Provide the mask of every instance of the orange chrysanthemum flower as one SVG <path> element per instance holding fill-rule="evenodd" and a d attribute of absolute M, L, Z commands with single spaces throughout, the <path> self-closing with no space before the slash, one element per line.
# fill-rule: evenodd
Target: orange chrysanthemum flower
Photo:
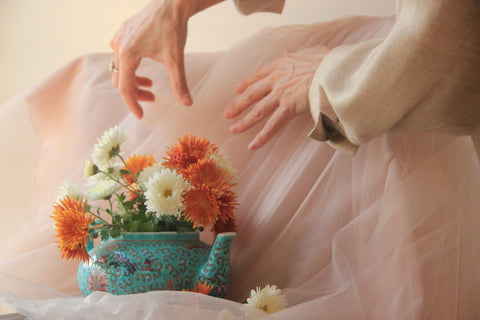
<path fill-rule="evenodd" d="M 238 202 L 236 202 L 236 195 L 233 191 L 229 190 L 228 190 L 224 192 L 223 191 L 222 195 L 217 198 L 217 203 L 219 207 L 220 215 L 219 213 L 218 220 L 221 222 L 223 222 L 234 219 L 234 213 L 238 205 Z"/>
<path fill-rule="evenodd" d="M 234 185 L 231 182 L 231 176 L 225 171 L 216 166 L 214 159 L 202 159 L 195 164 L 191 166 L 183 172 L 184 177 L 190 181 L 192 185 L 196 187 L 205 186 L 209 188 L 212 188 L 221 192 L 228 190 Z"/>
<path fill-rule="evenodd" d="M 146 154 L 140 155 L 133 154 L 133 155 L 129 157 L 126 161 L 126 166 L 122 169 L 126 170 L 129 169 L 132 174 L 123 174 L 123 178 L 129 185 L 133 190 L 138 191 L 137 185 L 135 179 L 140 171 L 155 164 L 154 156 L 152 155 L 147 156 Z M 128 196 L 129 194 L 128 200 L 133 200 L 138 197 L 138 193 L 128 190 Z"/>
<path fill-rule="evenodd" d="M 236 201 L 236 196 L 234 192 L 228 190 L 221 195 L 217 200 L 218 206 L 219 204 L 220 213 L 218 217 L 218 221 L 214 225 L 212 229 L 214 232 L 215 236 L 221 233 L 228 232 L 236 232 L 237 230 L 236 220 L 234 215 L 234 211 L 235 211 L 238 204 Z"/>
<path fill-rule="evenodd" d="M 166 152 L 167 156 L 164 159 L 163 165 L 168 168 L 182 171 L 182 170 L 186 169 L 191 165 L 197 163 L 199 160 L 207 158 L 213 152 L 217 151 L 217 147 L 205 138 L 198 138 L 193 134 L 191 135 L 184 135 L 183 137 L 179 137 L 178 143 L 168 148 Z"/>
<path fill-rule="evenodd" d="M 63 258 L 70 259 L 78 258 L 83 261 L 88 261 L 89 255 L 86 249 L 88 240 L 90 236 L 89 229 L 90 224 L 94 222 L 94 218 L 90 213 L 86 213 L 86 208 L 87 202 L 81 199 L 72 199 L 68 196 L 55 205 L 52 218 L 54 219 L 54 223 L 57 233 L 56 237 L 59 238 L 59 247 Z"/>
<path fill-rule="evenodd" d="M 123 174 L 124 180 L 130 184 L 135 184 L 135 179 L 140 171 L 146 168 L 155 164 L 155 162 L 153 154 L 148 156 L 146 154 L 140 155 L 133 154 L 133 155 L 129 157 L 126 161 L 126 167 L 122 168 L 125 170 L 129 169 L 133 175 L 129 174 Z"/>
<path fill-rule="evenodd" d="M 202 283 L 200 280 L 195 284 L 193 289 L 183 289 L 183 291 L 186 291 L 199 293 L 207 295 L 211 294 L 210 293 L 213 289 L 213 284 L 207 284 L 207 280 L 206 280 Z"/>
<path fill-rule="evenodd" d="M 217 220 L 220 213 L 219 206 L 218 206 L 216 193 L 207 187 L 203 186 L 190 190 L 185 197 L 184 201 L 186 208 L 184 215 L 186 220 L 193 222 L 193 226 L 195 229 L 198 225 L 202 225 L 205 227 L 213 225 Z"/>
<path fill-rule="evenodd" d="M 227 219 L 226 221 L 217 221 L 213 227 L 212 230 L 214 232 L 215 238 L 218 234 L 222 233 L 229 232 L 235 232 L 237 231 L 237 227 L 236 220 L 233 216 L 231 219 Z"/>

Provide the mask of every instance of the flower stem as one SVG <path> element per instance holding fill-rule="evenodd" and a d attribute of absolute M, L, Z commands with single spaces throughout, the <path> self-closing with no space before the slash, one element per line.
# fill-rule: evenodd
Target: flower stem
<path fill-rule="evenodd" d="M 115 195 L 117 198 L 117 203 L 119 208 L 123 211 L 124 215 L 127 215 L 128 213 L 124 205 L 122 200 L 121 200 L 119 195 L 116 192 Z"/>
<path fill-rule="evenodd" d="M 140 188 L 140 184 L 138 182 L 137 178 L 130 168 L 129 167 L 124 159 L 121 155 L 118 155 L 119 158 L 124 165 L 127 170 L 132 178 L 133 178 L 138 188 Z M 140 193 L 136 190 L 129 190 L 134 193 L 138 196 L 140 196 Z"/>
<path fill-rule="evenodd" d="M 131 170 L 128 166 L 126 162 L 122 156 L 120 155 L 118 155 L 119 158 L 124 165 L 127 170 L 130 174 L 134 180 L 136 184 L 137 183 L 138 184 L 137 178 L 135 176 Z"/>
<path fill-rule="evenodd" d="M 118 179 L 114 177 L 107 172 L 100 170 L 98 171 L 104 174 L 109 178 L 113 180 L 129 191 L 136 194 L 138 195 L 136 196 L 140 195 L 136 190 L 130 187 L 130 186 L 123 183 Z"/>
<path fill-rule="evenodd" d="M 95 213 L 90 212 L 93 216 L 97 218 L 105 224 L 103 225 L 110 225 L 110 223 L 106 221 L 106 220 L 102 218 L 98 215 L 94 214 Z"/>
<path fill-rule="evenodd" d="M 112 218 L 112 222 L 113 220 L 113 207 L 112 202 L 110 197 L 108 200 L 110 208 L 110 212 L 108 212 Z M 115 194 L 116 196 L 116 193 Z"/>
<path fill-rule="evenodd" d="M 103 227 L 119 227 L 127 231 L 128 231 L 128 228 L 126 226 L 119 224 L 113 224 L 108 222 L 104 219 L 97 215 L 91 212 L 90 213 L 101 221 L 103 222 L 103 224 L 88 228 L 91 230 Z"/>

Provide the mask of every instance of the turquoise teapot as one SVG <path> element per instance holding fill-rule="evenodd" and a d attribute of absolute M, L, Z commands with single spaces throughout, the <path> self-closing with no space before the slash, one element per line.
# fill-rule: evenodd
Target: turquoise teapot
<path fill-rule="evenodd" d="M 231 243 L 236 233 L 222 233 L 217 236 L 213 247 L 199 240 L 199 232 L 178 233 L 174 232 L 140 232 L 138 233 L 123 233 L 117 238 L 105 241 L 89 251 L 90 259 L 79 266 L 77 279 L 82 293 L 86 296 L 95 291 L 101 291 L 119 295 L 140 293 L 157 290 L 192 290 L 198 283 L 211 288 L 210 295 L 221 298 L 225 297 L 228 285 L 230 265 L 229 260 Z"/>

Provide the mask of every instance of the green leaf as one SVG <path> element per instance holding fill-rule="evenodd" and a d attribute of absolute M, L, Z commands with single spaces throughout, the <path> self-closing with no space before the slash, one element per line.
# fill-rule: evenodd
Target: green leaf
<path fill-rule="evenodd" d="M 103 227 L 100 231 L 100 236 L 102 241 L 104 241 L 108 239 L 109 237 L 109 230 L 104 228 Z"/>
<path fill-rule="evenodd" d="M 157 224 L 158 233 L 159 232 L 164 232 L 169 231 L 166 225 L 164 224 Z"/>
<path fill-rule="evenodd" d="M 132 221 L 128 223 L 127 227 L 130 232 L 138 232 L 140 229 L 141 225 L 140 221 Z"/>
<path fill-rule="evenodd" d="M 158 231 L 158 229 L 157 225 L 152 222 L 141 223 L 141 230 L 139 231 L 146 232 L 154 232 Z"/>
<path fill-rule="evenodd" d="M 126 197 L 124 193 L 120 193 L 122 194 L 117 195 L 117 198 L 120 200 L 118 201 L 123 201 L 121 202 L 125 201 Z"/>
<path fill-rule="evenodd" d="M 120 227 L 112 227 L 110 231 L 110 237 L 113 238 L 119 237 L 121 233 L 121 231 Z"/>
<path fill-rule="evenodd" d="M 193 228 L 186 226 L 178 226 L 177 231 L 179 233 L 186 232 L 190 232 L 194 231 Z"/>
<path fill-rule="evenodd" d="M 117 214 L 116 213 L 113 217 L 112 222 L 114 224 L 121 224 L 122 222 L 122 216 L 121 216 Z"/>

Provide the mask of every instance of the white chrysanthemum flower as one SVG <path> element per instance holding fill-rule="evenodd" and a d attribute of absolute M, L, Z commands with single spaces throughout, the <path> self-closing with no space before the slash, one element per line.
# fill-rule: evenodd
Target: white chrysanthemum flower
<path fill-rule="evenodd" d="M 120 184 L 104 175 L 103 173 L 99 173 L 90 177 L 87 182 L 87 187 L 89 188 L 88 193 L 88 199 L 93 200 L 108 199 L 117 191 L 122 187 Z"/>
<path fill-rule="evenodd" d="M 217 167 L 226 172 L 227 172 L 228 176 L 232 178 L 231 181 L 232 183 L 236 183 L 236 180 L 238 173 L 233 167 L 230 160 L 222 155 L 218 153 L 215 152 L 210 155 L 210 159 L 214 159 Z"/>
<path fill-rule="evenodd" d="M 58 188 L 56 192 L 56 197 L 55 201 L 58 202 L 62 200 L 68 196 L 73 199 L 78 199 L 84 196 L 82 194 L 80 191 L 77 186 L 73 184 L 70 180 L 65 180 Z"/>
<path fill-rule="evenodd" d="M 84 178 L 86 178 L 86 179 L 98 173 L 98 167 L 89 159 L 87 159 L 85 163 L 84 172 Z"/>
<path fill-rule="evenodd" d="M 105 169 L 105 173 L 107 173 L 112 177 L 116 179 L 119 179 L 121 175 L 121 170 L 124 166 L 124 165 L 120 163 L 116 163 L 111 166 Z M 104 177 L 107 178 L 107 177 L 104 173 Z M 108 179 L 111 179 L 109 176 Z"/>
<path fill-rule="evenodd" d="M 267 285 L 265 288 L 261 289 L 257 286 L 256 290 L 251 290 L 250 296 L 247 300 L 247 304 L 259 310 L 261 310 L 271 314 L 286 308 L 287 304 L 285 296 L 281 294 L 281 290 L 274 286 Z"/>
<path fill-rule="evenodd" d="M 243 305 L 239 306 L 239 311 L 245 316 L 241 319 L 256 320 L 262 319 L 269 315 L 267 315 L 263 310 L 256 309 L 255 307 L 254 307 L 247 304 L 241 304 Z"/>
<path fill-rule="evenodd" d="M 164 169 L 159 172 L 155 172 L 153 176 L 148 181 L 146 184 L 146 191 L 145 193 L 146 199 L 145 203 L 149 212 L 153 212 L 159 217 L 163 215 L 177 215 L 179 211 L 184 210 L 183 194 L 190 189 L 190 184 L 184 179 L 182 175 L 177 174 L 174 170 L 168 169 Z"/>
<path fill-rule="evenodd" d="M 93 162 L 102 170 L 113 166 L 115 159 L 117 155 L 121 154 L 120 149 L 121 145 L 127 140 L 127 135 L 125 131 L 116 126 L 106 131 L 101 138 L 99 138 L 97 143 L 94 147 L 92 158 Z"/>
<path fill-rule="evenodd" d="M 216 320 L 235 320 L 236 318 L 232 312 L 228 309 L 223 309 L 219 314 Z"/>
<path fill-rule="evenodd" d="M 166 169 L 160 163 L 156 163 L 152 166 L 150 166 L 145 168 L 138 174 L 137 181 L 140 187 L 144 190 L 146 189 L 146 185 L 149 180 L 149 179 L 153 177 L 155 173 L 159 173 L 164 169 Z"/>

